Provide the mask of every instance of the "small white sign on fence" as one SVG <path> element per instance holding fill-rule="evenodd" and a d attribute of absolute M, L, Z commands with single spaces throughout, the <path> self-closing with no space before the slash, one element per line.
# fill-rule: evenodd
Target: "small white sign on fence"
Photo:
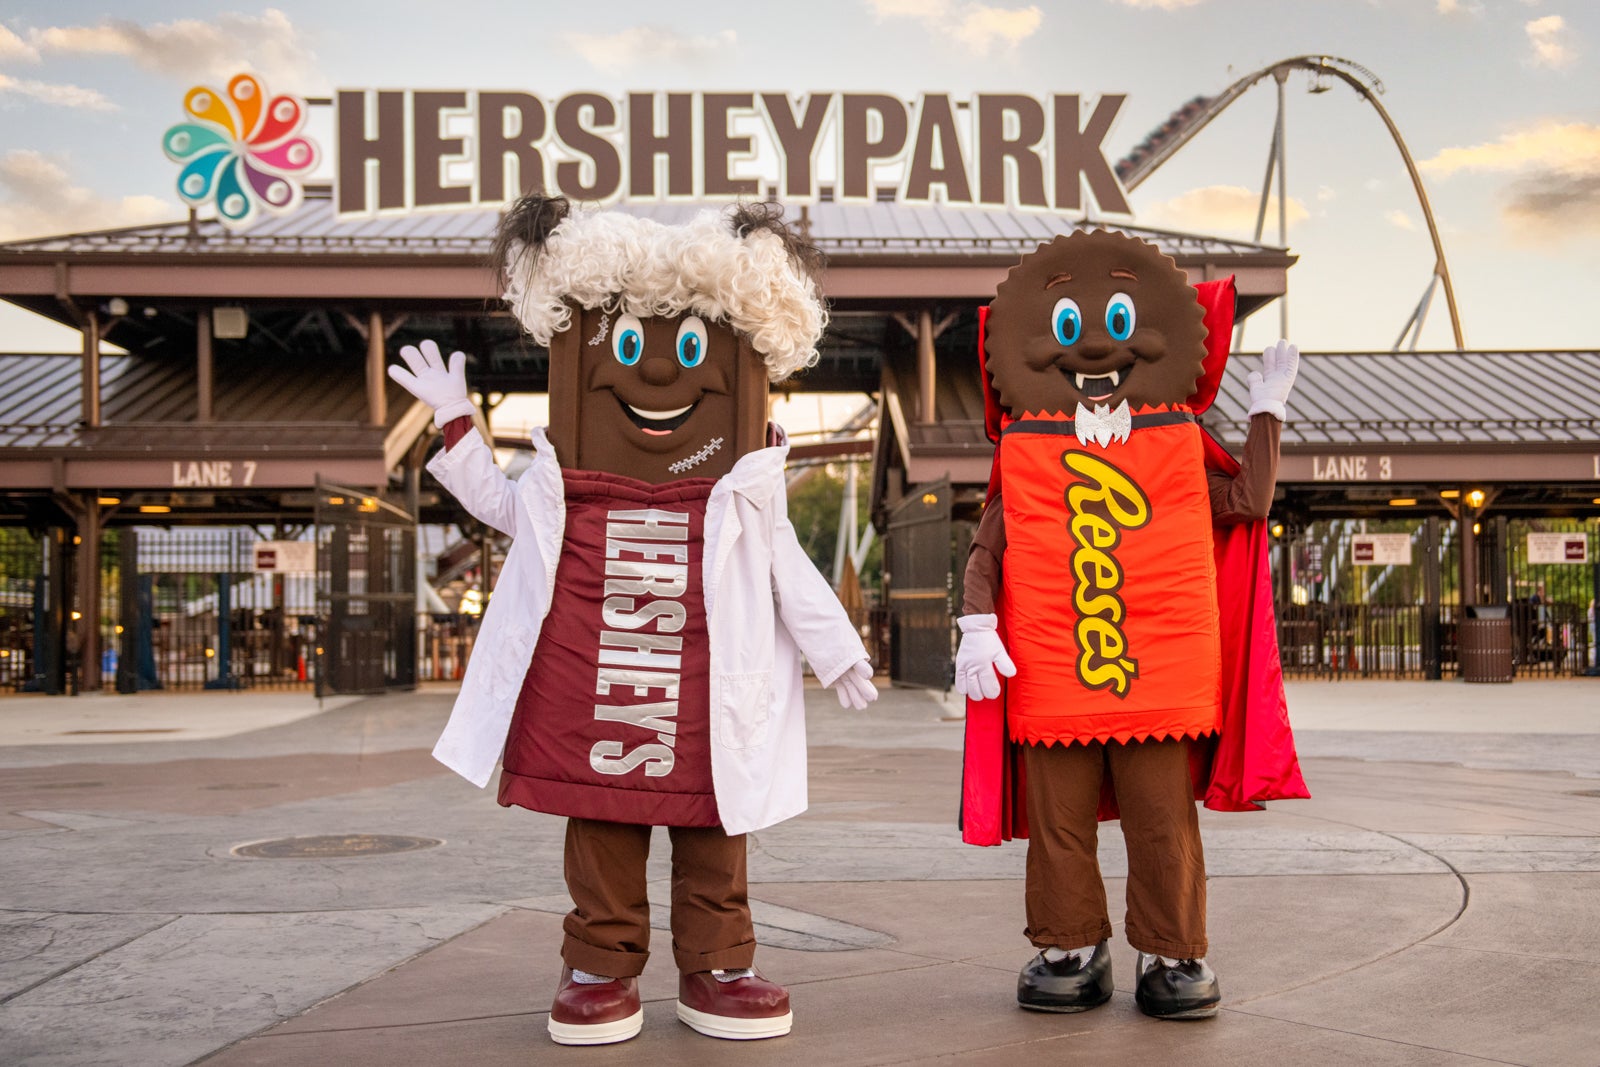
<path fill-rule="evenodd" d="M 1586 533 L 1564 533 L 1530 532 L 1527 536 L 1527 556 L 1529 564 L 1585 564 L 1589 562 L 1588 537 Z"/>
<path fill-rule="evenodd" d="M 1391 534 L 1355 534 L 1351 538 L 1352 561 L 1356 566 L 1408 566 L 1411 562 L 1411 535 L 1404 533 Z"/>
<path fill-rule="evenodd" d="M 254 543 L 254 569 L 259 572 L 288 573 L 316 573 L 316 544 L 309 541 L 267 541 Z"/>

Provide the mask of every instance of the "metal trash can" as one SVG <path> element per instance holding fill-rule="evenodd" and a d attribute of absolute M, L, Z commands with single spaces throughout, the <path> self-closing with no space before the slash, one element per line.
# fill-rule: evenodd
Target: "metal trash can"
<path fill-rule="evenodd" d="M 1507 605 L 1470 605 L 1465 608 L 1465 618 L 1459 622 L 1458 646 L 1462 679 L 1470 683 L 1507 683 L 1513 681 L 1514 671 L 1511 622 Z"/>

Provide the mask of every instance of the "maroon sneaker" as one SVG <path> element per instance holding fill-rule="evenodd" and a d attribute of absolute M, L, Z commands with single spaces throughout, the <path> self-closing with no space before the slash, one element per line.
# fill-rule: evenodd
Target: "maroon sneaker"
<path fill-rule="evenodd" d="M 737 1040 L 751 1040 L 781 1036 L 791 1032 L 792 1022 L 788 991 L 756 973 L 723 983 L 711 972 L 680 974 L 680 988 L 677 1013 L 680 1020 L 698 1032 L 713 1037 Z"/>
<path fill-rule="evenodd" d="M 548 1026 L 551 1038 L 557 1043 L 568 1045 L 594 1045 L 621 1042 L 636 1036 L 641 1030 L 643 1017 L 636 977 L 612 979 L 603 983 L 583 984 L 574 981 L 572 968 L 564 966 L 556 996 L 551 1009 Z"/>

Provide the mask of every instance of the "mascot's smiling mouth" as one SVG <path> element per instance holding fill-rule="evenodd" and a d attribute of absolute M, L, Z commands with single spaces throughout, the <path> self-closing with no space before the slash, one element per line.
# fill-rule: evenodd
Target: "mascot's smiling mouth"
<path fill-rule="evenodd" d="M 1093 375 L 1086 372 L 1071 372 L 1076 386 L 1086 399 L 1092 402 L 1108 400 L 1125 379 L 1133 366 L 1131 362 L 1126 366 L 1103 375 Z"/>
<path fill-rule="evenodd" d="M 682 426 L 689 418 L 698 405 L 698 401 L 677 409 L 659 411 L 639 408 L 627 403 L 618 395 L 617 400 L 630 420 L 645 433 L 655 436 L 665 436 Z"/>

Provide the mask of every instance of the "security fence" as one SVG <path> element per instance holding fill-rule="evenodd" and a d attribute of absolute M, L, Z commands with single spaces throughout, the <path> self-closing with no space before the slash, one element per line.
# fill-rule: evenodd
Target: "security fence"
<path fill-rule="evenodd" d="M 1580 675 L 1597 669 L 1594 607 L 1600 575 L 1600 531 L 1594 520 L 1497 518 L 1480 523 L 1476 541 L 1479 607 L 1463 608 L 1461 590 L 1461 542 L 1455 522 L 1439 519 L 1318 521 L 1278 539 L 1273 554 L 1280 650 L 1286 675 L 1328 678 L 1452 678 L 1462 674 L 1461 635 L 1468 615 L 1508 620 L 1513 670 L 1520 677 Z M 1569 544 L 1583 543 L 1584 550 L 1561 562 L 1530 562 L 1530 546 L 1541 546 L 1558 533 Z"/>
<path fill-rule="evenodd" d="M 253 527 L 122 528 L 110 534 L 102 555 L 102 683 L 125 691 L 164 689 L 294 688 L 309 685 L 318 627 L 314 574 L 257 570 L 255 548 L 269 536 Z"/>

